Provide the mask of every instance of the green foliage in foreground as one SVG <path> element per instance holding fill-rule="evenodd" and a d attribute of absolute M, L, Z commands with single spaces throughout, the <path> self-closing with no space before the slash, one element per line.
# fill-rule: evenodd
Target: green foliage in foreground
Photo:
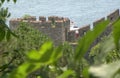
<path fill-rule="evenodd" d="M 116 49 L 119 50 L 120 46 L 119 46 L 120 34 L 119 36 L 120 30 L 120 19 L 119 19 L 115 22 L 114 22 L 113 26 L 114 24 L 113 28 L 113 32 L 114 42 L 116 46 Z"/>
<path fill-rule="evenodd" d="M 85 36 L 84 36 L 80 39 L 78 43 L 79 43 L 77 49 L 76 50 L 76 54 L 75 52 L 76 55 L 75 56 L 76 60 L 80 60 L 88 50 L 91 45 L 96 38 L 104 31 L 109 23 L 109 21 L 107 20 L 105 21 L 104 21 L 100 23 L 96 26 L 95 27 L 92 31 L 88 31 Z"/>
<path fill-rule="evenodd" d="M 15 70 L 9 75 L 9 78 L 26 78 L 28 75 L 29 74 L 38 69 L 39 69 L 44 66 L 49 65 L 55 62 L 61 57 L 62 53 L 62 46 L 57 46 L 59 47 L 54 48 L 52 43 L 50 42 L 46 42 L 46 43 L 42 45 L 39 51 L 34 51 L 36 50 L 31 51 L 26 55 L 27 59 L 27 61 L 25 62 Z M 70 75 L 74 75 L 73 76 L 75 75 L 74 71 L 70 70 L 65 70 L 67 71 L 63 71 L 65 72 L 59 76 L 56 77 L 59 78 L 66 78 Z"/>
<path fill-rule="evenodd" d="M 119 35 L 117 35 L 119 32 L 119 30 L 115 31 L 117 30 L 115 29 L 117 26 L 119 29 L 119 23 L 118 23 L 120 19 L 119 19 L 112 25 L 116 27 L 115 28 L 113 27 L 113 33 L 107 37 L 105 37 L 103 41 L 97 45 L 97 46 L 93 51 L 91 54 L 91 55 L 95 55 L 94 59 L 93 66 L 92 66 L 86 65 L 87 64 L 84 62 L 82 62 L 83 57 L 90 46 L 95 39 L 104 31 L 106 27 L 109 23 L 108 21 L 104 21 L 99 24 L 96 27 L 96 28 L 91 31 L 88 31 L 84 37 L 79 40 L 79 43 L 76 49 L 76 50 L 70 48 L 67 44 L 61 45 L 57 47 L 53 46 L 52 42 L 50 41 L 47 42 L 43 44 L 39 50 L 35 50 L 35 49 L 29 52 L 26 53 L 28 54 L 25 54 L 26 59 L 24 63 L 19 66 L 10 73 L 7 74 L 3 77 L 10 78 L 24 78 L 28 77 L 32 78 L 31 75 L 33 73 L 38 70 L 46 68 L 48 69 L 44 70 L 45 72 L 46 70 L 46 74 L 44 74 L 44 76 L 40 73 L 44 72 L 36 72 L 40 74 L 34 76 L 42 78 L 46 78 L 45 75 L 50 78 L 69 78 L 69 77 L 76 78 L 115 78 L 119 78 L 120 76 L 119 71 L 120 67 L 119 63 L 119 50 L 118 48 L 119 44 L 116 45 L 116 39 L 119 40 Z M 61 63 L 64 63 L 63 66 Z M 82 66 L 81 63 L 84 63 Z M 113 67 L 114 67 L 114 69 L 110 68 Z M 48 74 L 50 75 L 47 76 L 47 73 Z M 84 68 L 85 65 L 87 66 Z M 115 54 L 114 55 L 114 56 L 111 55 Z M 110 45 L 112 46 L 107 46 Z M 107 72 L 110 71 L 112 72 Z M 25 30 L 27 29 L 23 29 Z M 26 31 L 22 31 L 24 32 Z M 17 35 L 19 35 L 18 33 Z M 59 61 L 60 59 L 60 62 Z M 107 63 L 109 64 L 106 64 Z M 111 75 L 108 75 L 109 74 Z M 51 74 L 51 77 L 50 76 Z"/>
<path fill-rule="evenodd" d="M 103 41 L 96 46 L 100 46 L 99 47 L 95 47 L 97 48 L 92 51 L 95 52 L 91 54 L 93 55 L 93 54 L 95 55 L 94 59 L 95 61 L 95 65 L 90 67 L 89 72 L 94 76 L 100 78 L 120 78 L 120 52 L 119 50 L 120 46 L 119 48 L 120 42 L 119 44 L 120 36 L 120 35 L 118 35 L 120 31 L 120 17 L 118 20 L 113 23 L 113 32 L 110 34 L 112 35 L 110 35 L 103 40 L 105 41 Z M 96 54 L 95 51 L 99 52 Z"/>
<path fill-rule="evenodd" d="M 10 16 L 11 15 L 8 10 L 8 8 L 6 8 L 2 7 L 2 6 L 5 1 L 10 2 L 10 0 L 0 0 L 0 40 L 1 42 L 4 38 L 5 39 L 9 40 L 11 35 L 16 36 L 14 37 L 18 37 L 12 32 L 11 31 L 6 23 L 6 21 Z M 13 0 L 14 4 L 17 0 Z"/>
<path fill-rule="evenodd" d="M 59 46 L 59 47 L 51 49 L 48 50 L 47 47 L 49 48 L 53 46 L 48 44 L 50 44 L 50 42 L 48 42 L 43 45 L 44 46 L 46 47 L 43 48 L 39 50 L 41 51 L 36 52 L 34 51 L 27 55 L 28 59 L 28 60 L 15 70 L 10 75 L 11 78 L 15 77 L 17 78 L 18 75 L 18 78 L 19 78 L 19 75 L 23 75 L 23 78 L 25 78 L 29 73 L 34 71 L 36 69 L 42 67 L 42 65 L 49 65 L 54 62 L 59 58 L 60 58 L 62 49 L 63 48 Z M 83 74 L 84 77 L 89 78 L 97 78 L 95 77 L 102 78 L 119 78 L 119 70 L 120 68 L 119 61 L 115 62 L 108 64 L 104 64 L 104 65 L 97 67 L 99 66 L 91 66 L 90 69 L 84 69 Z M 89 31 L 81 40 L 80 38 L 81 45 L 80 42 L 75 53 L 75 56 L 74 61 L 77 62 L 76 60 L 82 61 L 81 60 L 81 59 L 88 49 L 89 49 L 90 45 L 99 35 L 106 27 L 104 26 L 107 26 L 108 22 L 106 21 L 103 22 L 97 26 L 95 27 L 98 27 L 93 30 L 94 31 Z M 64 71 L 66 72 L 63 72 L 63 75 L 57 78 L 68 78 L 70 76 L 73 78 L 76 78 L 76 74 L 74 70 L 70 70 L 72 72 L 70 73 L 71 72 L 68 73 L 69 70 Z M 109 48 L 109 46 L 103 45 L 102 49 L 100 50 L 103 50 L 99 52 L 103 53 L 101 52 L 103 51 L 106 56 L 107 54 L 107 53 L 111 51 L 111 49 Z M 116 38 L 118 38 L 119 41 L 119 37 L 117 37 L 115 37 L 120 35 L 114 35 L 117 34 L 118 34 L 114 28 L 113 31 L 115 34 L 114 33 L 113 39 L 116 40 Z M 117 47 L 119 44 L 114 48 L 112 45 L 112 47 L 110 47 L 113 48 L 112 50 L 115 50 L 117 51 L 115 52 L 119 52 Z M 114 26 L 119 26 L 119 23 L 114 23 Z M 111 69 L 109 68 L 113 67 L 116 69 Z M 35 65 L 31 65 L 28 63 L 31 63 Z M 25 70 L 24 72 L 22 71 L 21 70 L 21 69 Z M 37 65 L 37 61 L 38 63 L 38 68 Z M 114 44 L 114 40 L 112 43 Z M 54 53 L 56 54 L 58 55 L 54 55 Z M 111 39 L 110 37 L 108 40 L 108 42 L 110 38 Z M 119 22 L 119 20 L 116 21 Z M 107 63 L 105 62 L 104 62 L 102 63 Z M 25 72 L 26 70 L 27 72 L 27 73 Z M 72 73 L 73 76 L 71 76 Z M 112 71 L 110 72 L 107 71 Z M 89 75 L 88 73 L 89 71 Z M 78 76 L 77 78 L 79 78 Z M 107 44 L 107 41 L 106 42 Z M 35 56 L 37 57 L 34 57 Z M 57 57 L 58 56 L 60 57 Z M 102 57 L 101 58 L 102 60 Z M 111 75 L 108 75 L 109 74 Z M 65 76 L 67 77 L 64 77 Z"/>
<path fill-rule="evenodd" d="M 0 50 L 2 55 L 0 55 L 0 58 L 1 56 L 2 60 L 0 60 L 0 68 L 1 74 L 2 76 L 7 75 L 5 74 L 12 72 L 10 71 L 17 67 L 21 64 L 26 60 L 26 56 L 25 58 L 26 53 L 32 50 L 39 50 L 39 47 L 42 46 L 43 43 L 50 40 L 50 39 L 37 30 L 36 30 L 29 25 L 30 24 L 24 23 L 21 22 L 20 24 L 14 32 L 15 32 L 18 37 L 19 38 L 16 38 L 12 36 L 11 35 L 11 39 L 8 41 L 4 40 L 0 45 L 1 45 L 1 49 Z"/>
<path fill-rule="evenodd" d="M 120 61 L 116 61 L 116 62 L 109 64 L 105 64 L 98 66 L 91 66 L 89 70 L 89 73 L 90 71 L 92 75 L 93 74 L 95 78 L 97 77 L 98 78 L 120 78 Z"/>
<path fill-rule="evenodd" d="M 93 58 L 94 60 L 92 65 L 86 65 L 86 64 L 85 60 L 83 63 L 83 58 L 85 54 L 89 49 L 90 46 L 95 39 L 104 31 L 106 27 L 109 23 L 108 21 L 104 21 L 100 23 L 96 26 L 96 28 L 91 31 L 88 31 L 84 37 L 79 40 L 77 48 L 74 50 L 69 47 L 70 46 L 65 44 L 57 47 L 53 46 L 52 42 L 48 40 L 45 44 L 44 42 L 44 38 L 46 37 L 42 37 L 40 42 L 38 41 L 40 40 L 35 39 L 36 36 L 34 37 L 31 32 L 29 34 L 27 29 L 23 27 L 24 28 L 22 32 L 21 31 L 17 31 L 16 34 L 18 35 L 18 39 L 15 39 L 15 46 L 14 44 L 10 45 L 15 48 L 12 49 L 18 49 L 16 50 L 9 50 L 12 48 L 9 48 L 5 54 L 3 55 L 8 57 L 8 53 L 14 53 L 10 55 L 14 55 L 15 53 L 15 56 L 11 61 L 6 64 L 1 66 L 0 69 L 0 76 L 2 72 L 3 74 L 0 78 L 31 78 L 35 77 L 40 78 L 120 78 L 120 49 L 119 51 L 120 45 L 119 41 L 120 39 L 120 34 L 119 36 L 120 30 L 120 17 L 118 20 L 113 23 L 113 29 L 112 33 L 101 42 L 96 45 L 92 50 L 90 54 L 90 56 L 94 56 Z M 11 31 L 7 26 L 5 22 L 6 20 L 10 15 L 7 8 L 0 8 L 0 37 L 0 41 L 6 41 L 5 38 L 9 41 L 11 37 L 11 40 L 14 38 L 10 36 L 12 35 L 16 36 L 15 34 L 11 32 Z M 22 64 L 16 65 L 16 63 L 13 63 L 14 59 L 16 60 L 17 57 L 23 58 L 19 56 L 21 55 L 21 53 L 23 56 L 24 54 L 25 60 L 22 61 Z M 4 0 L 0 0 L 0 7 L 1 7 L 5 0 Z M 37 72 L 38 73 L 37 75 L 35 71 L 40 70 L 43 69 L 44 71 Z M 11 68 L 11 71 L 7 71 L 7 74 L 6 71 L 8 68 Z M 31 46 L 33 44 L 37 44 L 37 43 L 41 45 L 39 46 L 37 45 Z M 33 74 L 35 73 L 35 76 L 31 77 L 32 72 Z M 26 38 L 25 34 L 29 35 L 29 36 L 31 37 L 27 37 Z M 15 65 L 17 67 L 12 67 L 11 64 Z M 33 49 L 32 51 L 28 51 L 31 49 Z M 7 1 L 9 2 L 11 0 L 6 0 Z M 15 2 L 16 2 L 16 0 L 12 0 Z M 33 40 L 31 40 L 31 38 L 29 38 L 32 37 Z M 28 43 L 23 43 L 23 42 L 27 42 Z M 4 50 L 0 50 L 1 52 Z M 32 41 L 30 42 L 29 42 L 30 40 Z M 28 24 L 23 24 L 26 25 Z M 21 52 L 20 54 L 18 53 Z M 11 59 L 7 60 L 8 61 Z M 4 72 L 2 71 L 5 70 Z M 43 40 L 43 42 L 41 42 L 42 41 Z"/>

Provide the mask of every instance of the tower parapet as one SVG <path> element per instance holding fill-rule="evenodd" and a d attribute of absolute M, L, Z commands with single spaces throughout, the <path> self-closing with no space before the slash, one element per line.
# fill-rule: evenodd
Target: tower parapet
<path fill-rule="evenodd" d="M 32 16 L 27 18 L 23 18 L 11 19 L 10 22 L 10 28 L 12 29 L 16 29 L 19 25 L 20 22 L 24 22 L 28 23 L 35 28 L 39 30 L 50 37 L 55 43 L 55 45 L 57 45 L 64 42 L 65 40 L 66 42 L 67 32 L 68 30 L 69 32 L 70 24 L 70 20 L 67 18 L 60 17 L 54 16 L 48 17 L 48 21 L 46 17 L 42 16 L 39 17 L 39 20 L 36 19 L 36 17 Z"/>

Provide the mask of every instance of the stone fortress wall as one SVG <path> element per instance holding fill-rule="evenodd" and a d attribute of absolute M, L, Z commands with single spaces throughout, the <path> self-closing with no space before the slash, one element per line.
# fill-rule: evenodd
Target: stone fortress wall
<path fill-rule="evenodd" d="M 95 22 L 93 22 L 93 30 L 94 28 L 98 23 L 102 22 L 102 21 L 109 20 L 110 22 L 109 26 L 107 26 L 106 30 L 100 35 L 99 38 L 96 39 L 96 41 L 94 43 L 98 43 L 98 41 L 101 41 L 99 40 L 100 39 L 100 37 L 106 36 L 109 35 L 112 29 L 112 22 L 113 22 L 116 20 L 120 17 L 120 15 L 119 15 L 119 9 L 116 10 L 114 12 L 111 13 L 105 18 L 105 17 L 101 18 L 97 20 Z M 92 31 L 90 28 L 90 25 L 86 25 L 86 26 L 81 26 L 81 28 L 79 28 L 79 37 L 81 37 L 85 35 L 87 31 L 89 31 L 89 30 Z M 69 32 L 70 35 L 69 35 L 70 37 L 69 38 L 70 38 L 70 42 L 74 42 L 76 40 L 76 37 L 74 37 L 75 36 L 75 31 L 71 31 Z M 72 36 L 73 38 L 71 38 Z M 71 36 L 71 35 L 73 35 Z M 74 39 L 73 39 L 74 38 Z"/>
<path fill-rule="evenodd" d="M 56 45 L 57 45 L 66 41 L 67 41 L 67 36 L 68 38 L 67 33 L 68 32 L 70 28 L 69 29 L 70 25 L 70 20 L 67 18 L 59 17 L 55 16 L 51 16 L 47 18 L 42 16 L 39 17 L 39 20 L 36 19 L 36 17 L 32 16 L 28 18 L 26 18 L 22 19 L 24 18 L 11 19 L 9 23 L 10 24 L 10 28 L 12 29 L 16 29 L 16 26 L 17 28 L 20 22 L 24 22 L 28 23 L 35 28 L 39 30 L 43 33 L 47 35 L 52 39 L 55 44 Z"/>
<path fill-rule="evenodd" d="M 70 20 L 68 18 L 53 16 L 51 16 L 47 18 L 43 16 L 40 16 L 38 21 L 36 18 L 37 17 L 32 16 L 28 18 L 23 18 L 25 19 L 21 18 L 11 19 L 9 25 L 10 23 L 10 28 L 13 29 L 14 29 L 18 26 L 21 21 L 26 22 L 30 24 L 35 28 L 39 30 L 50 37 L 54 42 L 56 46 L 57 45 L 66 41 L 71 42 L 75 42 L 77 39 L 75 33 L 76 35 L 75 30 L 70 31 Z M 96 25 L 96 24 L 100 23 L 102 21 L 106 20 L 110 20 L 111 23 L 116 20 L 117 20 L 120 15 L 119 14 L 119 9 L 116 10 L 107 16 L 105 20 L 105 17 L 102 18 L 94 22 L 93 23 L 93 29 Z M 83 37 L 81 36 L 85 35 L 86 32 L 90 30 L 91 32 L 92 30 L 90 29 L 90 25 L 85 25 L 87 26 L 80 26 L 82 27 L 78 29 L 79 33 L 79 37 Z M 97 38 L 93 44 L 93 45 L 97 44 L 100 40 L 101 37 L 105 35 L 108 35 L 111 31 L 111 27 L 112 27 L 111 25 L 107 27 L 106 31 L 105 31 Z"/>

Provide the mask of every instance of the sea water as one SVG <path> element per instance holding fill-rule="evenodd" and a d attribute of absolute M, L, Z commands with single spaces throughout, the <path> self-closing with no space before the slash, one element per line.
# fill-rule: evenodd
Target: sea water
<path fill-rule="evenodd" d="M 11 15 L 10 19 L 12 18 L 16 18 L 21 17 L 27 14 L 30 15 L 38 17 L 41 16 L 46 16 L 46 17 L 55 15 L 56 16 L 60 16 L 67 17 L 72 21 L 76 23 L 76 25 L 80 27 L 85 25 L 88 24 L 92 24 L 92 22 L 100 18 L 107 16 L 107 15 L 115 10 L 120 8 L 120 0 L 17 0 L 17 3 L 15 4 L 11 2 L 9 4 L 7 3 L 4 4 L 4 6 L 8 6 L 9 7 L 9 11 L 10 11 L 12 15 Z"/>

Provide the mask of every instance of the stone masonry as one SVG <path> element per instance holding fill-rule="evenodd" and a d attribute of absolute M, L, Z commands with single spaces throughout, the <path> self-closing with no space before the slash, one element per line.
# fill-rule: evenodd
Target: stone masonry
<path fill-rule="evenodd" d="M 70 19 L 62 17 L 55 16 L 51 16 L 47 18 L 43 16 L 40 16 L 38 21 L 35 16 L 32 16 L 28 18 L 21 18 L 11 19 L 9 25 L 10 23 L 10 28 L 14 30 L 15 29 L 17 28 L 20 22 L 25 22 L 31 24 L 31 26 L 32 26 L 40 31 L 45 34 L 49 36 L 53 41 L 55 45 L 58 45 L 64 43 L 66 41 L 71 42 L 75 42 L 77 38 L 75 36 L 75 30 L 70 31 Z M 94 42 L 93 45 L 95 45 L 100 41 L 101 37 L 109 35 L 112 29 L 112 25 L 110 25 L 106 28 L 106 32 L 105 30 Z M 119 17 L 119 9 L 116 10 L 107 16 L 107 21 L 108 19 L 111 23 L 112 22 L 118 19 Z M 93 31 L 91 30 L 90 29 L 90 25 L 85 25 L 87 26 L 80 26 L 82 27 L 78 29 L 79 33 L 79 37 L 80 37 L 84 36 L 87 31 Z M 104 17 L 100 19 L 95 21 L 94 23 L 93 21 L 93 30 L 96 25 L 97 24 L 103 21 L 105 21 L 105 18 Z"/>
<path fill-rule="evenodd" d="M 16 29 L 20 22 L 24 22 L 29 23 L 29 24 L 43 33 L 47 35 L 52 39 L 55 44 L 56 45 L 60 44 L 66 41 L 67 39 L 67 32 L 69 31 L 70 27 L 70 20 L 67 18 L 60 17 L 54 16 L 48 17 L 48 20 L 46 20 L 46 17 L 42 16 L 40 16 L 38 21 L 37 22 L 36 17 L 32 16 L 28 18 L 26 18 L 22 19 L 24 18 L 11 19 L 10 22 L 10 28 L 14 30 L 15 29 Z"/>

